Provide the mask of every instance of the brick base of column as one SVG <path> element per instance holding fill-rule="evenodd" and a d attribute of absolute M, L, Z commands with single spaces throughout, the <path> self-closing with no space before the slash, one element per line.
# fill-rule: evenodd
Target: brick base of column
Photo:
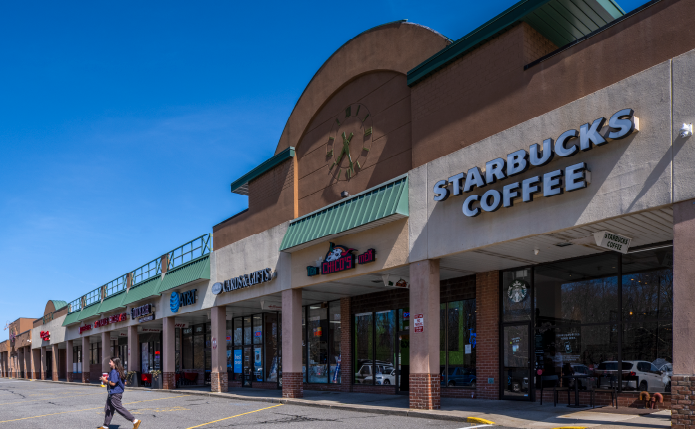
<path fill-rule="evenodd" d="M 52 375 L 52 381 L 59 381 L 59 376 L 57 372 L 53 372 Z"/>
<path fill-rule="evenodd" d="M 175 373 L 171 372 L 165 372 L 167 373 L 162 373 L 162 389 L 169 390 L 175 389 L 176 388 L 175 379 Z"/>
<path fill-rule="evenodd" d="M 73 373 L 71 372 L 67 372 L 66 374 L 66 378 L 68 382 L 73 382 Z"/>
<path fill-rule="evenodd" d="M 82 383 L 90 383 L 90 372 L 82 372 Z"/>
<path fill-rule="evenodd" d="M 46 378 L 45 371 L 41 371 L 40 374 L 40 378 L 41 380 L 45 380 Z"/>
<path fill-rule="evenodd" d="M 409 376 L 409 408 L 414 409 L 435 410 L 440 409 L 441 387 L 441 376 L 438 374 L 411 374 Z"/>
<path fill-rule="evenodd" d="M 220 373 L 216 372 L 211 372 L 211 392 L 228 392 L 229 385 L 228 374 L 227 372 Z"/>
<path fill-rule="evenodd" d="M 695 422 L 693 412 L 695 409 L 693 402 L 695 399 L 695 375 L 688 376 L 678 375 L 674 375 L 671 379 L 672 386 L 671 409 L 671 425 L 672 429 L 684 429 L 695 428 Z"/>
<path fill-rule="evenodd" d="M 297 373 L 283 372 L 282 377 L 282 398 L 303 398 L 303 374 L 300 372 Z"/>

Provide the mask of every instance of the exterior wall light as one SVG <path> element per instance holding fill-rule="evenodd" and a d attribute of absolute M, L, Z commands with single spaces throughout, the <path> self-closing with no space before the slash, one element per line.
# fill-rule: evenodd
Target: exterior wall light
<path fill-rule="evenodd" d="M 536 248 L 535 250 L 534 248 L 534 255 L 538 255 L 540 252 L 540 250 Z"/>
<path fill-rule="evenodd" d="M 342 191 L 341 193 L 341 197 L 344 198 L 348 197 L 349 196 L 349 192 L 347 191 Z"/>
<path fill-rule="evenodd" d="M 693 135 L 693 125 L 684 123 L 680 130 L 680 137 L 685 138 L 689 137 Z"/>

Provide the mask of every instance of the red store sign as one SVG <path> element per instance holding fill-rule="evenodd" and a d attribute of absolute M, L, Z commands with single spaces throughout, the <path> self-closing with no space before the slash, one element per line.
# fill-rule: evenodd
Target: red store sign
<path fill-rule="evenodd" d="M 89 325 L 80 326 L 80 330 L 79 328 L 80 334 L 81 334 L 86 331 L 88 331 L 92 329 L 92 325 L 91 324 Z"/>
<path fill-rule="evenodd" d="M 120 313 L 122 314 L 117 314 L 109 317 L 98 320 L 94 322 L 94 328 L 105 326 L 109 324 L 114 323 L 125 321 L 127 320 L 127 313 Z"/>
<path fill-rule="evenodd" d="M 328 252 L 321 262 L 320 267 L 310 266 L 307 267 L 307 276 L 313 276 L 323 274 L 331 274 L 355 268 L 356 264 L 354 253 L 356 249 L 341 245 L 336 245 L 330 241 Z M 356 257 L 359 264 L 374 262 L 376 258 L 376 251 L 370 248 L 364 253 Z"/>
<path fill-rule="evenodd" d="M 41 339 L 44 341 L 50 341 L 50 332 L 48 331 L 41 331 L 40 334 Z"/>

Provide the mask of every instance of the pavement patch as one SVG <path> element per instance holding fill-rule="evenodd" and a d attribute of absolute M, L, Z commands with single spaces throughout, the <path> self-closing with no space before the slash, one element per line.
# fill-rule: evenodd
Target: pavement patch
<path fill-rule="evenodd" d="M 194 426 L 193 426 L 187 429 L 193 429 L 197 428 L 211 424 L 241 416 L 250 414 L 269 409 L 278 407 L 284 405 L 282 404 L 272 406 L 268 407 L 257 410 L 239 414 L 237 415 L 224 418 Z"/>

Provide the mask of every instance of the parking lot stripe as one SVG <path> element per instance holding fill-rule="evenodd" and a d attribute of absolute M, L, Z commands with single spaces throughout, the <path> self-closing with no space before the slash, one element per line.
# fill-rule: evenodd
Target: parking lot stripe
<path fill-rule="evenodd" d="M 193 429 L 197 428 L 214 423 L 222 421 L 241 416 L 273 408 L 278 407 L 283 405 L 284 404 L 279 404 L 277 405 L 276 405 L 260 409 L 253 411 L 240 414 L 209 422 L 188 428 L 186 429 Z"/>
<path fill-rule="evenodd" d="M 5 423 L 24 420 L 51 416 L 69 413 L 87 411 L 99 409 L 103 409 L 105 407 L 101 406 L 100 407 L 78 410 L 74 410 L 55 413 L 43 415 L 33 416 L 15 419 L 3 421 L 0 421 L 0 424 Z M 154 399 L 144 400 L 125 403 L 122 405 L 127 405 L 145 402 L 156 401 L 167 399 L 179 398 L 191 395 L 176 395 L 178 396 Z"/>

